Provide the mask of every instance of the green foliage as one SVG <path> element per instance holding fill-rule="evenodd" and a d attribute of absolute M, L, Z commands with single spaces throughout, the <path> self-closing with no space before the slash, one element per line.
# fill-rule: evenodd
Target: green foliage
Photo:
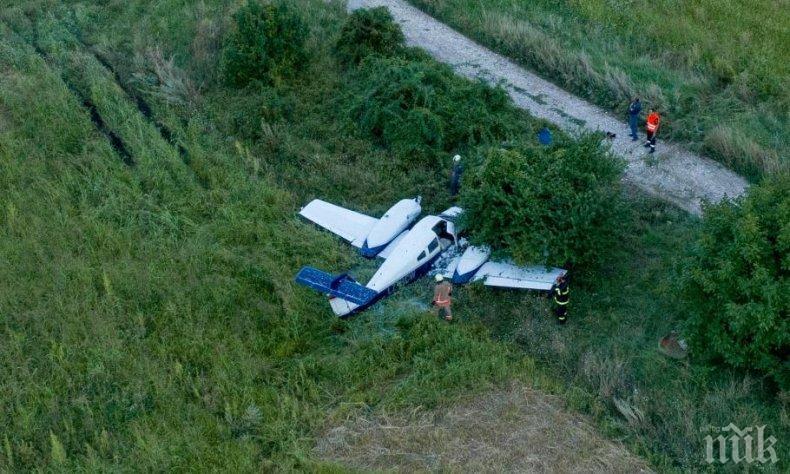
<path fill-rule="evenodd" d="M 362 263 L 341 242 L 296 219 L 296 206 L 317 195 L 374 213 L 381 213 L 406 192 L 442 187 L 430 173 L 394 172 L 383 151 L 369 139 L 341 133 L 348 121 L 336 110 L 338 87 L 350 88 L 330 52 L 334 29 L 320 29 L 315 42 L 324 54 L 315 54 L 304 87 L 264 86 L 238 89 L 211 82 L 190 112 L 155 93 L 148 98 L 152 116 L 166 123 L 184 151 L 171 144 L 116 83 L 116 78 L 75 42 L 34 41 L 52 57 L 47 62 L 0 23 L 0 70 L 0 112 L 0 261 L 9 277 L 0 279 L 0 399 L 0 425 L 7 427 L 0 455 L 0 470 L 120 471 L 134 459 L 139 470 L 206 470 L 253 472 L 278 467 L 302 469 L 316 435 L 336 416 L 355 416 L 358 411 L 440 404 L 520 373 L 527 363 L 475 327 L 446 324 L 410 307 L 405 320 L 396 324 L 405 311 L 382 302 L 371 315 L 337 323 L 323 296 L 292 283 L 293 274 L 305 263 L 344 269 Z M 175 17 L 199 21 L 199 2 L 164 1 L 163 11 L 119 4 L 118 12 L 97 25 L 91 20 L 104 13 L 104 5 L 86 5 L 82 26 L 88 39 L 108 38 L 108 51 L 125 45 L 130 37 L 142 49 L 157 46 L 162 38 L 146 30 Z M 107 127 L 119 135 L 135 158 L 136 166 L 125 166 L 60 76 L 92 98 Z M 68 34 L 69 4 L 45 12 L 26 6 L 44 37 Z M 306 17 L 338 26 L 344 13 L 318 0 L 296 1 Z M 192 38 L 187 34 L 170 39 L 161 46 L 188 57 Z M 144 59 L 129 55 L 112 59 L 125 78 Z M 17 27 L 26 32 L 31 21 L 20 12 Z M 430 287 L 419 289 L 415 297 L 428 301 Z"/>
<path fill-rule="evenodd" d="M 414 372 L 405 378 L 392 395 L 399 405 L 418 404 L 431 407 L 441 404 L 443 398 L 452 390 L 472 391 L 479 389 L 481 384 L 488 385 L 505 381 L 517 374 L 529 371 L 529 364 L 522 358 L 506 350 L 495 353 L 490 352 L 491 339 L 488 331 L 479 326 L 469 325 L 459 331 L 437 318 L 420 315 L 416 317 L 405 317 L 398 320 L 396 324 L 402 335 L 399 339 L 398 348 L 402 358 L 413 364 Z"/>
<path fill-rule="evenodd" d="M 772 377 L 782 390 L 790 390 L 790 366 L 788 362 L 790 351 L 790 217 L 790 175 L 779 175 L 751 188 L 746 196 L 733 203 L 724 202 L 706 207 L 702 233 L 691 254 L 684 264 L 682 286 L 689 309 L 688 324 L 694 344 L 694 351 L 704 356 L 719 359 L 737 368 L 755 370 Z"/>
<path fill-rule="evenodd" d="M 621 189 L 620 180 L 624 167 L 622 162 L 601 148 L 599 136 L 590 135 L 579 140 L 550 148 L 533 145 L 523 145 L 509 149 L 493 147 L 483 151 L 484 158 L 478 168 L 467 173 L 461 192 L 461 205 L 464 209 L 465 225 L 476 240 L 487 243 L 496 249 L 506 249 L 519 263 L 544 263 L 563 266 L 574 265 L 588 266 L 601 260 L 617 231 Z"/>
<path fill-rule="evenodd" d="M 231 95 L 221 98 L 227 105 L 229 111 L 216 118 L 218 122 L 227 120 L 229 123 L 222 123 L 224 129 L 230 134 L 246 139 L 260 139 L 266 132 L 268 127 L 276 126 L 292 120 L 296 106 L 294 97 L 288 91 L 270 87 L 254 88 L 254 93 L 241 96 Z"/>
<path fill-rule="evenodd" d="M 756 180 L 790 166 L 790 148 L 785 138 L 790 134 L 790 95 L 787 88 L 790 64 L 786 57 L 790 8 L 777 8 L 775 0 L 757 0 L 748 3 L 738 0 L 699 0 L 691 3 L 672 0 L 592 0 L 559 2 L 555 0 L 514 1 L 507 0 L 409 0 L 415 5 L 481 43 L 523 64 L 564 88 L 612 110 L 624 120 L 628 101 L 635 95 L 642 97 L 644 105 L 661 107 L 663 120 L 659 139 L 684 140 L 690 148 L 707 154 L 731 168 Z"/>
<path fill-rule="evenodd" d="M 418 56 L 391 58 L 370 57 L 363 62 L 357 75 L 358 87 L 352 99 L 351 114 L 359 129 L 407 160 L 422 163 L 437 162 L 437 154 L 462 152 L 478 144 L 504 139 L 523 129 L 523 116 L 516 112 L 503 89 L 489 87 L 481 82 L 471 82 L 458 77 L 446 66 Z"/>
<path fill-rule="evenodd" d="M 358 64 L 366 56 L 374 54 L 385 56 L 391 56 L 400 52 L 404 45 L 404 37 L 399 25 L 395 23 L 387 7 L 378 7 L 371 9 L 359 9 L 350 14 L 343 25 L 335 48 L 338 55 L 343 62 L 350 64 Z"/>
<path fill-rule="evenodd" d="M 238 87 L 244 86 L 252 81 L 277 82 L 293 76 L 302 66 L 306 57 L 305 41 L 307 36 L 307 27 L 298 14 L 291 9 L 287 3 L 281 2 L 274 4 L 262 4 L 257 0 L 249 0 L 246 4 L 235 13 L 234 18 L 235 27 L 228 37 L 223 52 L 223 70 L 227 82 Z"/>
<path fill-rule="evenodd" d="M 756 420 L 781 420 L 783 406 L 765 398 L 754 380 L 731 371 L 667 361 L 647 348 L 674 324 L 665 274 L 669 258 L 687 239 L 696 222 L 673 207 L 655 203 L 645 210 L 628 207 L 640 224 L 627 229 L 613 265 L 602 270 L 593 288 L 573 287 L 571 323 L 559 331 L 546 313 L 545 301 L 530 293 L 467 287 L 457 291 L 457 323 L 448 325 L 417 309 L 417 301 L 430 301 L 430 283 L 409 285 L 361 316 L 340 322 L 331 316 L 324 297 L 292 283 L 293 274 L 305 263 L 338 270 L 370 265 L 332 237 L 296 219 L 298 205 L 318 196 L 377 216 L 403 195 L 423 194 L 433 211 L 446 208 L 446 176 L 400 167 L 368 136 L 348 135 L 343 96 L 370 88 L 355 72 L 338 68 L 330 49 L 346 14 L 342 2 L 286 0 L 311 25 L 310 53 L 301 87 L 257 87 L 238 90 L 208 80 L 190 111 L 153 92 L 149 98 L 152 116 L 167 124 L 186 153 L 183 157 L 121 91 L 112 76 L 74 41 L 41 41 L 53 58 L 48 62 L 4 29 L 7 22 L 32 39 L 33 23 L 43 38 L 79 26 L 87 41 L 108 51 L 122 78 L 130 81 L 151 48 L 176 58 L 171 67 L 201 75 L 202 60 L 195 59 L 195 33 L 202 31 L 209 46 L 239 2 L 201 1 L 60 2 L 15 0 L 0 23 L 0 81 L 0 259 L 6 278 L 0 278 L 0 423 L 5 428 L 0 455 L 0 471 L 120 471 L 133 466 L 140 471 L 311 471 L 315 439 L 341 419 L 450 403 L 509 377 L 543 378 L 543 367 L 570 388 L 612 436 L 623 439 L 663 470 L 695 470 L 701 451 L 699 428 L 713 422 L 749 426 Z M 75 85 L 90 94 L 107 125 L 124 140 L 138 165 L 125 166 L 59 77 L 66 66 Z M 639 389 L 635 402 L 646 413 L 646 425 L 629 427 L 608 409 L 612 395 L 634 394 Z M 541 124 L 519 113 L 506 121 L 521 135 Z"/>

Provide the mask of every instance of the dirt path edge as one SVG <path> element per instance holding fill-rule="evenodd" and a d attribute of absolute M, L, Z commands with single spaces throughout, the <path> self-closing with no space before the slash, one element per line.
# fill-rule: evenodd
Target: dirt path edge
<path fill-rule="evenodd" d="M 703 201 L 717 202 L 725 198 L 734 198 L 744 193 L 748 185 L 746 180 L 718 163 L 690 152 L 677 144 L 659 143 L 659 151 L 650 158 L 641 141 L 631 142 L 627 125 L 604 110 L 563 90 L 496 53 L 485 48 L 402 0 L 348 0 L 348 10 L 386 6 L 400 25 L 409 45 L 421 47 L 438 60 L 449 65 L 460 75 L 474 79 L 480 78 L 492 84 L 500 84 L 506 89 L 517 106 L 540 118 L 546 119 L 572 134 L 588 131 L 614 132 L 618 136 L 611 141 L 611 151 L 628 161 L 624 179 L 651 195 L 669 202 L 695 215 L 701 215 Z"/>

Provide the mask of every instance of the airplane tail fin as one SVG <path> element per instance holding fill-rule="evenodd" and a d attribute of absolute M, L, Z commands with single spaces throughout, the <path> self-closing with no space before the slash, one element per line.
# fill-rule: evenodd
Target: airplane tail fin
<path fill-rule="evenodd" d="M 330 296 L 330 304 L 337 315 L 343 316 L 348 314 L 360 306 L 367 305 L 378 296 L 378 292 L 362 285 L 346 274 L 336 276 L 311 267 L 303 267 L 294 278 L 296 282 Z"/>

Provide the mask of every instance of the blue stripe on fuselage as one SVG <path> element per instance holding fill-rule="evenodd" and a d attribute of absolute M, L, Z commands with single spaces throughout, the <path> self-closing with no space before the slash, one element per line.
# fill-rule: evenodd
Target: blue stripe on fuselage
<path fill-rule="evenodd" d="M 438 252 L 437 254 L 418 267 L 417 269 L 407 275 L 403 278 L 395 282 L 386 289 L 380 292 L 369 302 L 356 308 L 348 314 L 338 317 L 345 319 L 357 313 L 365 310 L 369 308 L 381 299 L 393 293 L 400 284 L 407 284 L 416 280 L 427 274 L 435 261 L 441 254 L 443 252 Z"/>

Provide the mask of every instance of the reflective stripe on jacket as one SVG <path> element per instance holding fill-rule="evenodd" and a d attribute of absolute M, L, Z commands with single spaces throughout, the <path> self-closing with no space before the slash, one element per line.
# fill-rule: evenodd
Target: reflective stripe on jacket
<path fill-rule="evenodd" d="M 660 118 L 658 114 L 654 112 L 649 115 L 648 114 L 646 127 L 647 131 L 653 132 L 657 131 L 659 126 Z"/>
<path fill-rule="evenodd" d="M 451 305 L 451 299 L 452 287 L 448 282 L 444 282 L 436 285 L 434 295 L 434 303 L 438 306 L 443 307 L 447 307 Z"/>
<path fill-rule="evenodd" d="M 555 285 L 553 289 L 555 303 L 562 306 L 567 305 L 569 301 L 569 290 L 567 282 L 563 282 L 563 283 L 559 285 Z"/>

